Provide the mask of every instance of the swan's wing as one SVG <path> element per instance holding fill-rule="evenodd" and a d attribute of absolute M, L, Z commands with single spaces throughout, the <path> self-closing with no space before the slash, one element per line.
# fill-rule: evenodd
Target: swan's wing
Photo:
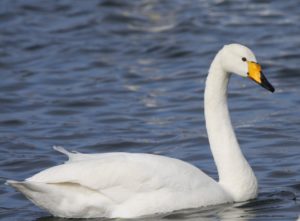
<path fill-rule="evenodd" d="M 167 189 L 171 191 L 184 191 L 196 189 L 204 189 L 210 186 L 219 186 L 216 182 L 197 168 L 189 164 L 179 160 L 156 155 L 144 154 L 115 153 L 113 154 L 105 154 L 84 156 L 86 160 L 83 159 L 79 160 L 74 160 L 68 163 L 47 169 L 27 179 L 26 181 L 52 184 L 67 183 L 77 184 L 86 188 L 100 192 L 114 201 L 121 201 L 126 200 L 135 194 L 163 189 Z"/>
<path fill-rule="evenodd" d="M 176 159 L 156 155 L 146 154 L 114 153 L 108 154 L 90 154 L 92 155 L 65 152 L 72 159 L 67 163 L 50 168 L 40 172 L 22 182 L 8 181 L 8 183 L 23 193 L 29 199 L 39 206 L 46 209 L 55 216 L 68 217 L 136 217 L 141 215 L 175 210 L 178 209 L 196 207 L 228 202 L 231 200 L 219 184 L 200 170 L 192 165 Z"/>

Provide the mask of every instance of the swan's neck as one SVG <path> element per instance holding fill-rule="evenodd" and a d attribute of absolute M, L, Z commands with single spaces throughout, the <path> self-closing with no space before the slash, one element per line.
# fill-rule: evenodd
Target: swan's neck
<path fill-rule="evenodd" d="M 251 168 L 242 153 L 235 135 L 231 122 L 227 104 L 227 88 L 230 75 L 223 70 L 221 63 L 221 52 L 219 52 L 211 65 L 206 82 L 205 97 L 205 117 L 208 136 L 211 149 L 217 168 L 219 176 L 219 182 L 230 195 L 232 196 L 235 201 L 241 201 L 250 199 L 255 197 L 257 193 L 257 180 Z"/>

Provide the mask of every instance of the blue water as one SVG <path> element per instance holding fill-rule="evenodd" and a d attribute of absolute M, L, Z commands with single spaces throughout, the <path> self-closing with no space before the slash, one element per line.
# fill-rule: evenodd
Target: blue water
<path fill-rule="evenodd" d="M 66 158 L 52 149 L 52 145 L 61 145 L 69 149 L 87 153 L 117 151 L 154 153 L 182 159 L 197 166 L 216 179 L 217 175 L 208 144 L 203 115 L 203 95 L 205 78 L 211 61 L 217 51 L 225 44 L 236 42 L 247 45 L 254 51 L 268 79 L 276 87 L 276 92 L 272 94 L 250 81 L 236 77 L 231 79 L 229 97 L 231 115 L 242 149 L 257 175 L 260 187 L 258 198 L 250 202 L 187 210 L 160 216 L 149 220 L 296 220 L 300 212 L 300 137 L 300 37 L 300 5 L 298 1 L 244 0 L 231 1 L 221 0 L 172 0 L 167 1 L 149 0 L 130 1 L 126 0 L 73 1 L 1 0 L 0 5 L 0 202 L 0 220 L 61 220 L 36 207 L 15 190 L 3 184 L 8 179 L 22 180 L 45 168 L 62 163 Z"/>

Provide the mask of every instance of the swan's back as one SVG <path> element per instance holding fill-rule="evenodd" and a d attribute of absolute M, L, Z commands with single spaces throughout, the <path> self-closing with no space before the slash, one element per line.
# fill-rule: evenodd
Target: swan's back
<path fill-rule="evenodd" d="M 64 217 L 135 217 L 159 212 L 163 212 L 175 210 L 183 208 L 190 208 L 210 205 L 233 201 L 220 186 L 220 185 L 197 168 L 180 160 L 156 155 L 147 154 L 125 153 L 91 154 L 71 153 L 62 149 L 58 149 L 69 156 L 69 161 L 64 164 L 47 169 L 29 178 L 23 182 L 17 182 L 11 181 L 10 184 L 17 188 L 36 204 L 41 207 L 46 209 L 54 215 Z"/>

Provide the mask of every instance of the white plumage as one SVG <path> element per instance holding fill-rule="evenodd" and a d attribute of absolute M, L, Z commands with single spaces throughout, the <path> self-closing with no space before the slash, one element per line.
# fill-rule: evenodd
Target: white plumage
<path fill-rule="evenodd" d="M 17 189 L 36 205 L 45 209 L 55 216 L 73 218 L 107 217 L 112 218 L 120 217 L 125 218 L 131 218 L 158 213 L 162 213 L 187 208 L 191 208 L 251 199 L 257 195 L 257 182 L 252 170 L 241 152 L 233 130 L 231 124 L 226 101 L 229 72 L 234 72 L 245 77 L 248 71 L 247 64 L 240 61 L 243 56 L 250 60 L 256 62 L 255 56 L 248 48 L 235 44 L 224 47 L 216 56 L 211 66 L 206 84 L 205 97 L 205 115 L 209 139 L 212 151 L 218 170 L 220 180 L 217 182 L 192 165 L 177 159 L 157 155 L 132 153 L 116 153 L 94 154 L 71 153 L 60 147 L 55 147 L 55 149 L 67 155 L 70 159 L 64 164 L 49 168 L 21 182 L 15 181 L 6 182 Z"/>
<path fill-rule="evenodd" d="M 11 182 L 9 183 L 22 191 L 26 196 L 39 206 L 46 209 L 56 216 L 65 217 L 136 217 L 149 214 L 175 210 L 185 207 L 198 207 L 198 205 L 210 205 L 218 203 L 207 188 L 211 186 L 214 193 L 223 197 L 222 201 L 233 201 L 214 180 L 195 167 L 189 164 L 179 160 L 156 155 L 146 154 L 115 153 L 101 154 L 91 154 L 71 153 L 64 151 L 69 157 L 69 161 L 64 164 L 47 169 L 27 179 L 23 182 Z"/>

